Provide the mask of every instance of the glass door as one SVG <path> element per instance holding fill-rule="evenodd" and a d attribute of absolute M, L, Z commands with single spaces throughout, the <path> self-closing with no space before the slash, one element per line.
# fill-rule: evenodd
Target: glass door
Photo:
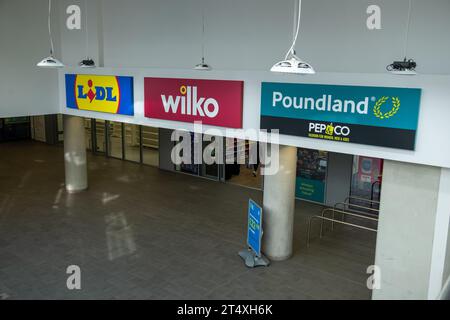
<path fill-rule="evenodd" d="M 143 163 L 157 167 L 159 167 L 159 129 L 153 127 L 141 126 L 141 133 L 142 153 Z"/>
<path fill-rule="evenodd" d="M 371 208 L 378 209 L 379 207 L 380 195 L 382 182 L 383 160 L 376 158 L 361 156 L 355 156 L 353 162 L 353 168 L 350 195 L 352 196 L 351 203 L 366 206 L 370 205 Z M 359 198 L 371 201 L 358 200 L 358 198 Z"/>
<path fill-rule="evenodd" d="M 178 165 L 175 165 L 175 171 L 177 171 L 198 176 L 199 175 L 199 171 L 200 165 L 196 164 L 195 161 L 195 150 L 194 152 L 195 146 L 194 142 L 195 134 L 191 132 L 190 131 L 191 139 L 191 152 L 190 159 L 189 163 L 182 163 Z M 184 157 L 183 153 L 184 149 L 179 156 Z"/>
<path fill-rule="evenodd" d="M 108 148 L 108 155 L 115 158 L 122 159 L 123 159 L 123 124 L 121 123 L 112 121 L 108 121 L 108 135 L 109 139 Z"/>
<path fill-rule="evenodd" d="M 225 181 L 242 186 L 258 189 L 262 189 L 263 179 L 260 170 L 259 148 L 258 143 L 254 141 L 231 138 L 225 138 L 225 154 L 224 177 Z M 254 156 L 250 157 L 250 152 L 255 152 L 256 158 L 254 160 Z"/>
<path fill-rule="evenodd" d="M 93 131 L 92 129 L 93 125 L 92 125 L 94 120 L 92 119 L 84 118 L 85 134 L 86 144 L 87 150 L 92 151 L 93 149 Z"/>
<path fill-rule="evenodd" d="M 130 124 L 124 124 L 124 143 L 125 159 L 135 162 L 140 162 L 141 157 L 140 138 L 140 128 L 138 125 Z"/>
<path fill-rule="evenodd" d="M 211 156 L 213 163 L 209 164 L 204 163 L 204 159 L 203 158 L 201 169 L 201 175 L 215 180 L 219 180 L 219 166 L 217 162 L 220 162 L 218 158 L 222 155 L 220 151 L 217 155 L 216 152 L 216 147 L 211 150 L 207 151 L 207 154 Z M 204 135 L 202 146 L 202 153 L 204 152 L 206 147 L 210 145 L 215 143 L 216 139 L 224 139 L 218 136 L 214 136 Z M 220 143 L 217 145 L 220 147 Z"/>
<path fill-rule="evenodd" d="M 103 153 L 107 150 L 106 145 L 107 144 L 106 137 L 106 125 L 105 120 L 97 119 L 95 119 L 94 122 L 95 128 L 94 126 L 95 137 L 94 144 L 95 148 L 94 149 L 96 153 Z"/>

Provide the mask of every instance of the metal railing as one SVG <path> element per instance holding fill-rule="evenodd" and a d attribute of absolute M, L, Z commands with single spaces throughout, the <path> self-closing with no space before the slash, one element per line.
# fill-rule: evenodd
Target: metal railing
<path fill-rule="evenodd" d="M 307 233 L 307 245 L 309 248 L 311 227 L 313 219 L 320 219 L 324 221 L 329 221 L 349 226 L 356 228 L 365 230 L 377 233 L 377 229 L 375 229 L 350 223 L 321 216 L 315 215 L 310 218 Z M 320 238 L 322 238 L 322 234 L 321 233 Z"/>
<path fill-rule="evenodd" d="M 371 221 L 378 222 L 378 218 L 370 216 L 358 214 L 353 212 L 338 210 L 335 208 L 326 208 L 322 210 L 322 212 L 321 216 L 324 217 L 327 212 L 331 212 L 332 214 L 332 220 L 336 220 L 335 215 L 336 213 L 341 214 L 343 218 L 342 217 L 341 222 L 345 222 L 345 216 L 350 216 L 355 217 L 361 219 L 365 219 Z M 322 221 L 321 228 L 321 234 L 323 234 L 323 222 L 325 221 Z M 334 221 L 332 221 L 332 228 L 330 229 L 334 230 Z"/>
<path fill-rule="evenodd" d="M 354 197 L 347 197 L 344 202 L 338 203 L 333 206 L 333 208 L 327 208 L 323 209 L 321 215 L 316 215 L 311 217 L 309 221 L 307 233 L 307 246 L 309 246 L 312 223 L 314 219 L 321 219 L 320 234 L 320 238 L 324 237 L 323 236 L 324 226 L 324 222 L 329 221 L 331 222 L 331 230 L 334 230 L 334 223 L 341 224 L 356 228 L 373 232 L 377 232 L 377 229 L 372 228 L 357 224 L 353 223 L 346 222 L 345 216 L 347 216 L 356 218 L 371 222 L 375 222 L 378 223 L 378 214 L 380 210 L 357 205 L 356 206 L 361 208 L 368 209 L 375 213 L 369 213 L 352 209 L 351 213 L 345 209 L 348 207 L 350 199 L 366 200 L 369 203 L 376 202 L 380 203 L 377 201 Z M 342 215 L 342 219 L 340 220 L 335 219 L 336 213 Z M 339 210 L 337 206 L 344 205 L 343 210 Z M 325 216 L 329 213 L 332 215 L 331 218 Z"/>
<path fill-rule="evenodd" d="M 379 207 L 380 202 L 363 198 L 355 197 L 350 196 L 345 199 L 344 202 L 339 202 L 334 205 L 334 209 L 338 209 L 338 206 L 342 206 L 343 211 L 344 210 L 352 210 L 353 212 L 357 212 L 362 214 L 374 216 L 378 216 L 379 210 L 380 209 L 374 208 L 373 209 L 373 204 L 378 204 Z M 367 206 L 359 204 L 355 204 L 350 202 L 352 200 L 356 200 L 362 202 L 366 202 L 366 203 L 371 206 Z M 357 210 L 359 208 L 360 209 L 368 210 L 369 211 Z"/>

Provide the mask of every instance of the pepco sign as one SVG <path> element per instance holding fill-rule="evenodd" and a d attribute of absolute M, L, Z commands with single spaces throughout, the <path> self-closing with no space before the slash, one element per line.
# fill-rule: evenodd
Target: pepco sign
<path fill-rule="evenodd" d="M 184 79 L 164 78 L 145 78 L 144 82 L 145 100 L 145 117 L 152 118 L 175 121 L 188 122 L 200 121 L 206 125 L 210 125 L 233 128 L 242 128 L 243 92 L 243 81 L 215 80 Z"/>

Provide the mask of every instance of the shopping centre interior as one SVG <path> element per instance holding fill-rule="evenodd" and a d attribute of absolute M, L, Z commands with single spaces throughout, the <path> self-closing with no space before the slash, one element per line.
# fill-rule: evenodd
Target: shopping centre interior
<path fill-rule="evenodd" d="M 171 171 L 158 169 L 158 137 L 156 133 L 156 147 L 144 147 L 145 140 L 127 140 L 138 144 L 122 145 L 120 135 L 110 129 L 105 143 L 105 125 L 121 131 L 122 124 L 85 119 L 90 183 L 88 192 L 69 194 L 64 189 L 64 166 L 62 140 L 54 145 L 28 138 L 1 143 L 9 152 L 0 156 L 1 187 L 2 280 L 0 290 L 12 299 L 44 298 L 49 299 L 337 299 L 370 299 L 371 294 L 366 285 L 366 268 L 374 262 L 376 237 L 374 233 L 344 226 L 326 226 L 324 237 L 320 238 L 320 223 L 313 223 L 310 242 L 307 247 L 307 229 L 310 218 L 321 213 L 324 200 L 304 201 L 298 193 L 295 215 L 293 257 L 285 262 L 275 262 L 268 268 L 247 270 L 236 253 L 245 246 L 246 204 L 250 198 L 262 203 L 262 179 L 244 165 L 239 175 L 227 180 L 219 176 L 217 168 Z M 350 195 L 378 201 L 379 183 L 371 196 L 372 187 L 380 175 L 380 159 L 354 157 Z M 298 149 L 306 163 L 299 161 L 297 174 L 325 182 L 328 155 L 314 150 Z M 88 276 L 82 291 L 69 291 L 60 285 L 67 275 L 59 271 L 68 261 L 76 261 Z M 38 117 L 13 119 L 22 126 L 29 125 L 32 134 L 37 131 Z M 134 132 L 158 132 L 158 128 L 130 127 L 128 139 Z"/>
<path fill-rule="evenodd" d="M 336 299 L 368 300 L 399 299 L 444 299 L 450 287 L 450 149 L 447 141 L 450 112 L 450 42 L 441 40 L 448 38 L 450 7 L 449 0 L 360 1 L 356 0 L 226 0 L 130 0 L 0 0 L 0 67 L 0 300 L 43 299 Z M 70 267 L 79 268 L 79 286 L 70 287 Z M 174 161 L 178 145 L 192 139 L 179 155 L 184 161 Z M 259 211 L 259 218 L 252 217 L 254 205 Z M 250 237 L 257 231 L 256 246 Z M 210 151 L 212 163 L 204 156 Z"/>

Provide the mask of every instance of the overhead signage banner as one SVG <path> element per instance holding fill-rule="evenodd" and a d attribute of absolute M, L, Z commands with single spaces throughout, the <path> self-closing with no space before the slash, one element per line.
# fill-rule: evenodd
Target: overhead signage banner
<path fill-rule="evenodd" d="M 364 144 L 410 150 L 414 150 L 416 133 L 418 123 L 421 89 L 409 88 L 355 86 L 327 85 L 284 83 L 272 83 L 266 82 L 262 84 L 261 103 L 261 129 L 279 129 L 280 134 L 290 135 L 342 142 Z"/>
<path fill-rule="evenodd" d="M 262 209 L 257 203 L 250 199 L 249 198 L 248 217 L 248 224 L 247 243 L 250 248 L 259 256 L 261 255 L 261 245 L 262 231 L 261 227 L 262 223 Z"/>
<path fill-rule="evenodd" d="M 121 76 L 97 75 L 69 74 L 65 74 L 66 94 L 66 102 L 68 108 L 90 111 L 127 115 L 134 115 L 133 77 Z"/>
<path fill-rule="evenodd" d="M 144 78 L 145 103 L 145 117 L 159 119 L 192 123 L 196 121 L 200 121 L 206 125 L 210 125 L 233 128 L 242 128 L 243 98 L 243 81 L 213 80 L 183 79 L 165 78 Z"/>

